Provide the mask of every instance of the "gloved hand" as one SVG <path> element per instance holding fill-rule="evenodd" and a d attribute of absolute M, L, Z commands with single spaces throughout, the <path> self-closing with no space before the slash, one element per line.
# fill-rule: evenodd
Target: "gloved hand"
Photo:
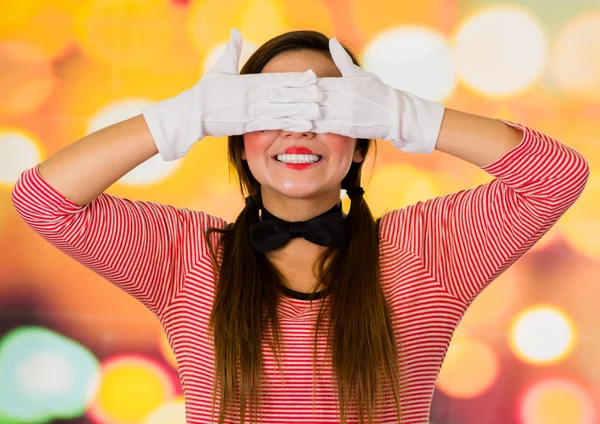
<path fill-rule="evenodd" d="M 324 96 L 321 105 L 321 118 L 315 121 L 312 132 L 330 132 L 356 138 L 369 138 L 390 140 L 397 149 L 407 152 L 432 153 L 435 147 L 439 133 L 445 108 L 443 104 L 423 99 L 412 94 L 394 88 L 384 83 L 374 74 L 364 71 L 353 63 L 351 58 L 337 39 L 333 38 L 328 42 L 333 60 L 342 74 L 342 78 L 318 78 L 317 84 Z"/>
<path fill-rule="evenodd" d="M 312 122 L 319 114 L 319 102 L 322 98 L 320 91 L 316 85 L 316 74 L 311 70 L 301 73 L 274 73 L 238 75 L 239 60 L 242 44 L 242 37 L 238 30 L 232 29 L 230 39 L 225 51 L 216 65 L 193 87 L 172 98 L 157 103 L 143 109 L 142 112 L 162 158 L 167 161 L 181 158 L 186 154 L 194 143 L 208 135 L 213 136 L 239 135 L 248 132 L 260 130 L 281 129 L 301 132 L 312 130 Z"/>

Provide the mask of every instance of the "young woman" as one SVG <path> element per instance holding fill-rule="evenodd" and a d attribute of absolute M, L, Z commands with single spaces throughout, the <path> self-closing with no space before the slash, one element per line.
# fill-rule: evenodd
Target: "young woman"
<path fill-rule="evenodd" d="M 553 139 L 523 125 L 462 113 L 388 86 L 372 74 L 361 71 L 355 58 L 335 40 L 311 31 L 292 32 L 274 38 L 258 49 L 237 75 L 242 36 L 233 29 L 228 47 L 217 65 L 190 90 L 145 109 L 141 115 L 91 134 L 23 173 L 13 190 L 13 202 L 26 223 L 51 243 L 140 300 L 157 315 L 163 325 L 178 362 L 189 423 L 231 422 L 331 422 L 427 423 L 434 385 L 454 330 L 474 298 L 539 240 L 580 195 L 588 178 L 588 165 L 579 153 Z M 166 161 L 182 157 L 196 141 L 206 136 L 229 136 L 229 156 L 238 173 L 247 204 L 232 224 L 206 213 L 111 196 L 103 192 L 128 171 L 159 152 Z M 430 154 L 435 148 L 470 162 L 496 178 L 491 183 L 396 210 L 374 221 L 360 186 L 361 166 L 374 138 L 390 140 L 400 150 Z M 340 189 L 346 189 L 352 201 L 347 216 L 340 210 Z"/>

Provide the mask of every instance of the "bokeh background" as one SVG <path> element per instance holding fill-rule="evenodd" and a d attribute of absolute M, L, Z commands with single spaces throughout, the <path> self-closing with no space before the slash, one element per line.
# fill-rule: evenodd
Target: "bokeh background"
<path fill-rule="evenodd" d="M 358 53 L 365 67 L 391 85 L 463 111 L 516 121 L 548 134 L 583 153 L 593 169 L 588 185 L 580 200 L 530 252 L 489 287 L 474 303 L 456 332 L 437 385 L 430 420 L 436 424 L 600 424 L 600 173 L 600 3 L 596 0 L 467 1 L 463 0 L 98 0 L 2 0 L 0 10 L 0 423 L 185 424 L 184 411 L 176 364 L 157 319 L 139 303 L 50 246 L 21 222 L 9 201 L 11 189 L 21 172 L 90 132 L 139 113 L 144 105 L 169 97 L 193 85 L 221 54 L 233 26 L 245 36 L 244 60 L 267 39 L 291 29 L 315 29 L 338 38 Z M 209 138 L 197 144 L 183 160 L 165 163 L 157 156 L 130 172 L 109 190 L 112 195 L 172 204 L 235 219 L 243 202 L 230 178 L 226 161 L 226 140 Z M 364 183 L 370 205 L 377 214 L 489 181 L 487 174 L 472 165 L 438 152 L 431 155 L 406 154 L 379 140 L 377 159 L 370 158 Z"/>

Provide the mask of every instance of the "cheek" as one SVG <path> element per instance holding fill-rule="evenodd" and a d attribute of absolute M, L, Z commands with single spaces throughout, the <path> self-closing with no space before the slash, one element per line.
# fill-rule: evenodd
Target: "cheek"
<path fill-rule="evenodd" d="M 332 154 L 333 155 L 339 157 L 352 157 L 356 144 L 356 140 L 352 138 L 340 135 L 334 134 L 327 134 L 325 137 L 326 142 Z"/>
<path fill-rule="evenodd" d="M 244 134 L 244 152 L 243 159 L 252 158 L 263 154 L 267 148 L 269 143 L 269 138 L 266 132 L 257 131 Z"/>

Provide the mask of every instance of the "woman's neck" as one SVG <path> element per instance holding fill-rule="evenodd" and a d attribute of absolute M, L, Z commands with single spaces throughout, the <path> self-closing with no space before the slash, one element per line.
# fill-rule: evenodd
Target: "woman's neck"
<path fill-rule="evenodd" d="M 328 193 L 325 195 L 300 198 L 295 198 L 283 196 L 279 193 L 272 193 L 267 190 L 262 190 L 262 201 L 263 207 L 273 215 L 285 221 L 290 222 L 306 221 L 324 213 L 340 202 L 339 190 L 332 194 Z"/>
<path fill-rule="evenodd" d="M 310 292 L 316 287 L 316 292 L 325 287 L 318 284 L 318 270 L 316 266 L 317 260 L 327 248 L 323 246 L 316 245 L 301 238 L 291 240 L 282 248 L 267 253 L 266 257 L 283 275 L 289 288 L 296 291 L 305 293 Z"/>

